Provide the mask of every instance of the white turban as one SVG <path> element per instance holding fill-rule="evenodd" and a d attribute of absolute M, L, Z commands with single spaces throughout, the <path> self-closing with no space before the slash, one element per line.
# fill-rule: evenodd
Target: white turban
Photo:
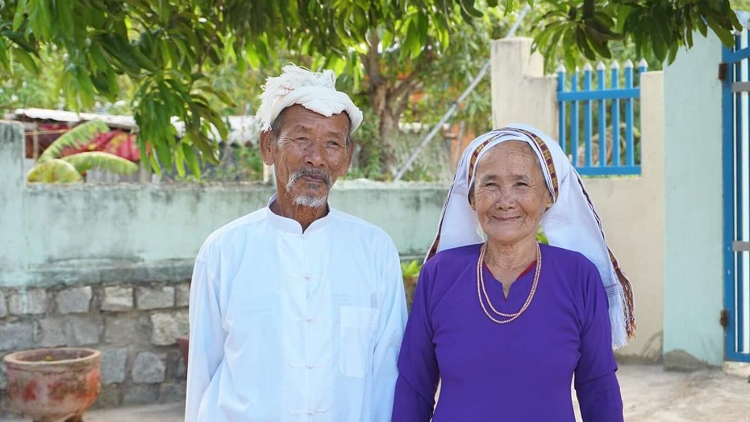
<path fill-rule="evenodd" d="M 458 168 L 443 208 L 436 238 L 425 260 L 442 250 L 484 242 L 483 235 L 476 213 L 469 204 L 468 196 L 476 166 L 483 154 L 501 142 L 513 140 L 526 142 L 531 146 L 539 161 L 554 204 L 542 215 L 541 225 L 550 245 L 580 252 L 595 264 L 600 274 L 608 299 L 613 348 L 626 346 L 628 338 L 634 336 L 635 324 L 631 283 L 622 271 L 614 255 L 607 246 L 599 219 L 577 172 L 571 164 L 559 144 L 535 128 L 525 125 L 513 125 L 493 130 L 475 139 L 465 150 L 459 163 Z"/>
<path fill-rule="evenodd" d="M 261 104 L 256 114 L 256 119 L 260 126 L 262 131 L 270 130 L 273 122 L 284 109 L 294 104 L 299 104 L 310 110 L 327 117 L 343 112 L 347 113 L 351 122 L 350 133 L 354 131 L 361 123 L 363 119 L 362 113 L 354 104 L 348 95 L 335 89 L 335 76 L 332 70 L 325 70 L 321 72 L 312 72 L 306 69 L 291 64 L 283 67 L 281 76 L 267 78 L 261 98 Z"/>

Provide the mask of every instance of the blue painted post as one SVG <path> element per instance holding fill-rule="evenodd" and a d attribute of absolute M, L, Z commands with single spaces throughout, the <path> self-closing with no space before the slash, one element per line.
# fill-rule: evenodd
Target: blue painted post
<path fill-rule="evenodd" d="M 606 101 L 603 97 L 599 102 L 598 109 L 599 114 L 598 125 L 598 129 L 599 139 L 598 143 L 599 151 L 599 167 L 607 167 L 608 165 L 606 154 L 607 150 L 606 127 Z M 597 87 L 599 91 L 603 91 L 605 87 L 604 82 L 604 73 L 605 65 L 600 61 L 597 65 Z"/>
<path fill-rule="evenodd" d="M 735 222 L 734 239 L 742 239 L 743 229 L 742 206 L 743 186 L 738 175 L 742 174 L 743 155 L 742 157 L 743 123 L 744 112 L 743 107 L 743 94 L 731 92 L 734 102 L 734 117 L 735 115 L 733 144 L 735 161 L 734 165 L 735 177 L 734 185 Z M 743 265 L 736 265 L 736 303 L 735 318 L 737 329 L 736 351 L 743 351 L 745 343 L 744 334 L 744 309 L 743 305 L 744 299 L 744 290 Z M 747 60 L 740 60 L 735 63 L 735 68 L 730 83 L 739 81 L 746 82 L 748 78 L 743 65 Z M 743 49 L 743 35 L 735 37 L 735 51 Z M 743 259 L 742 255 L 734 252 L 735 259 L 739 262 Z"/>
<path fill-rule="evenodd" d="M 620 99 L 613 99 L 611 104 L 612 128 L 612 132 L 613 138 L 612 142 L 613 159 L 612 164 L 615 168 L 620 166 L 620 111 L 619 109 Z M 619 88 L 619 64 L 613 61 L 611 65 L 611 82 L 610 80 L 611 89 L 615 90 Z"/>
<path fill-rule="evenodd" d="M 626 139 L 626 166 L 634 166 L 634 150 L 633 127 L 633 99 L 628 97 L 625 101 L 625 107 L 626 131 L 625 135 Z M 625 64 L 625 88 L 629 89 L 633 88 L 633 61 L 627 60 Z"/>
<path fill-rule="evenodd" d="M 736 306 L 735 299 L 736 295 L 735 256 L 732 246 L 734 238 L 734 200 L 733 195 L 735 187 L 733 151 L 734 136 L 733 129 L 733 94 L 731 89 L 734 78 L 734 66 L 732 66 L 732 49 L 723 46 L 723 60 L 727 65 L 727 73 L 725 78 L 722 82 L 723 87 L 722 104 L 723 148 L 723 171 L 724 247 L 724 308 L 728 310 L 730 314 L 725 329 L 725 359 L 730 360 L 736 356 Z"/>
<path fill-rule="evenodd" d="M 574 99 L 571 103 L 571 132 L 570 141 L 571 147 L 570 149 L 571 157 L 572 166 L 577 167 L 577 151 L 579 135 L 578 134 L 578 101 Z M 578 78 L 579 72 L 577 67 L 572 76 L 571 77 L 571 87 L 570 92 L 574 93 L 578 91 Z"/>
<path fill-rule="evenodd" d="M 557 75 L 558 109 L 559 116 L 558 121 L 558 129 L 559 143 L 563 151 L 566 152 L 566 128 L 567 124 L 566 119 L 566 101 L 559 99 L 559 94 L 565 91 L 565 67 L 561 64 L 557 70 Z"/>
<path fill-rule="evenodd" d="M 592 101 L 587 99 L 584 103 L 584 141 L 585 145 L 584 158 L 584 166 L 588 168 L 592 167 L 592 109 Z M 583 92 L 591 92 L 592 72 L 592 66 L 587 62 L 584 67 L 584 81 Z"/>

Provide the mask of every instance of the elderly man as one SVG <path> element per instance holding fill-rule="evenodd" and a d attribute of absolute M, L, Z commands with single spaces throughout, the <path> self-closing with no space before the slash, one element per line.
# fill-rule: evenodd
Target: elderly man
<path fill-rule="evenodd" d="M 390 421 L 397 370 L 396 361 L 407 315 L 398 255 L 393 242 L 383 230 L 328 206 L 327 200 L 332 184 L 350 168 L 353 151 L 350 135 L 362 121 L 362 114 L 345 93 L 336 91 L 333 72 L 314 73 L 289 64 L 280 77 L 268 78 L 257 117 L 261 126 L 260 148 L 265 163 L 274 166 L 277 190 L 265 207 L 226 225 L 209 236 L 196 258 L 190 294 L 190 344 L 187 381 L 186 421 L 237 422 L 264 421 L 317 421 L 340 422 Z"/>

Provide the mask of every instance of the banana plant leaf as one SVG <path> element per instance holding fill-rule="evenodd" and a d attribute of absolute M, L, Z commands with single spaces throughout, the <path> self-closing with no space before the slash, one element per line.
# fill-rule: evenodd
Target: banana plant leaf
<path fill-rule="evenodd" d="M 107 132 L 111 129 L 101 120 L 93 120 L 81 124 L 66 132 L 53 142 L 39 157 L 37 161 L 40 164 L 60 157 L 61 153 L 66 147 L 77 148 L 90 142 L 99 134 Z"/>
<path fill-rule="evenodd" d="M 59 159 L 51 159 L 45 162 L 36 164 L 29 172 L 26 180 L 31 183 L 74 183 L 83 181 L 83 177 L 70 162 Z"/>
<path fill-rule="evenodd" d="M 63 160 L 71 164 L 78 172 L 82 174 L 91 169 L 95 168 L 119 174 L 131 174 L 137 171 L 138 167 L 135 163 L 110 153 L 98 151 L 83 152 L 63 157 L 61 160 Z"/>

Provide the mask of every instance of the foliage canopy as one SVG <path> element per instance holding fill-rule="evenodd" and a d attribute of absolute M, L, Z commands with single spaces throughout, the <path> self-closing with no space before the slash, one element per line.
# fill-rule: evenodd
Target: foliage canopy
<path fill-rule="evenodd" d="M 151 163 L 156 170 L 161 166 L 200 173 L 200 160 L 217 161 L 218 139 L 226 139 L 227 128 L 215 104 L 219 101 L 234 109 L 235 100 L 213 82 L 215 69 L 228 65 L 235 66 L 241 73 L 277 62 L 279 51 L 294 52 L 315 58 L 311 66 L 326 65 L 348 75 L 353 87 L 362 86 L 363 94 L 380 119 L 382 135 L 406 109 L 392 106 L 402 104 L 408 93 L 437 72 L 431 58 L 449 61 L 451 45 L 465 33 L 457 33 L 457 28 L 476 27 L 482 18 L 501 19 L 526 4 L 543 11 L 536 22 L 535 46 L 549 58 L 562 53 L 570 67 L 580 54 L 588 58 L 611 56 L 611 44 L 632 41 L 641 55 L 652 53 L 660 60 L 673 60 L 681 46 L 691 46 L 694 30 L 706 35 L 710 29 L 729 45 L 732 41 L 732 31 L 741 28 L 727 0 L 327 0 L 321 1 L 283 0 L 0 0 L 0 67 L 6 74 L 18 69 L 16 62 L 32 75 L 40 72 L 41 59 L 48 53 L 62 54 L 57 88 L 62 90 L 65 105 L 76 110 L 92 109 L 98 97 L 116 101 L 125 81 L 133 93 L 131 107 L 140 130 L 138 139 L 142 157 L 148 157 L 146 145 L 152 146 Z M 184 121 L 185 133 L 178 134 L 171 121 Z"/>

